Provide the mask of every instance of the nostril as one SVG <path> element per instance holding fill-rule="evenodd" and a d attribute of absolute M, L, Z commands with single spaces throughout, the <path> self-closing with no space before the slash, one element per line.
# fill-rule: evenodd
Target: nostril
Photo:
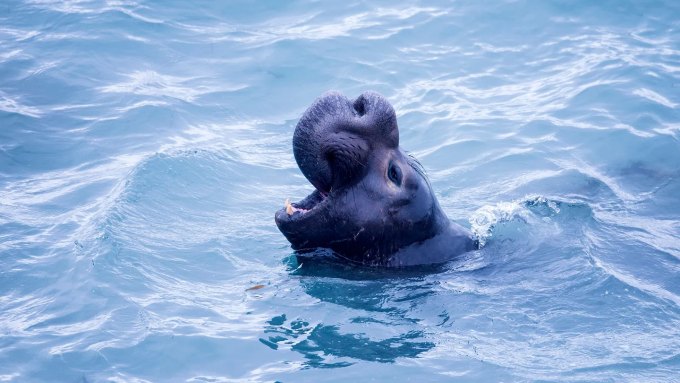
<path fill-rule="evenodd" d="M 366 111 L 366 106 L 367 100 L 362 96 L 358 97 L 353 104 L 353 108 L 355 109 L 359 116 L 361 116 L 365 115 Z"/>

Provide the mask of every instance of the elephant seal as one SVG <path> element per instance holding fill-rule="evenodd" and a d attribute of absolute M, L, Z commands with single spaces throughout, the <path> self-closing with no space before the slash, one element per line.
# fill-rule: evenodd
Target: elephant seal
<path fill-rule="evenodd" d="M 287 199 L 284 207 L 275 213 L 275 223 L 295 250 L 301 253 L 320 248 L 329 249 L 343 259 L 365 265 L 390 266 L 401 266 L 442 263 L 477 247 L 470 231 L 449 220 L 441 208 L 422 167 L 415 158 L 405 153 L 399 146 L 399 133 L 395 111 L 385 98 L 375 92 L 365 92 L 352 102 L 338 92 L 327 92 L 315 101 L 306 111 L 297 124 L 293 138 L 294 157 L 301 171 L 316 190 L 299 202 L 290 203 Z"/>

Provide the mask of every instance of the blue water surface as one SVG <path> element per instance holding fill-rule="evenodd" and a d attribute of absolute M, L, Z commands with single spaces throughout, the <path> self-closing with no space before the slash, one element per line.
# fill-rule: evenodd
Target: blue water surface
<path fill-rule="evenodd" d="M 214 1 L 10 0 L 0 3 L 0 382 L 124 382 L 551 381 L 680 382 L 680 1 L 473 1 L 421 2 Z M 299 263 L 272 218 L 287 197 L 297 201 L 313 190 L 293 161 L 291 139 L 297 120 L 313 99 L 331 88 L 352 98 L 369 89 L 384 94 L 397 110 L 402 146 L 421 159 L 446 214 L 474 231 L 485 246 L 442 266 L 399 270 L 366 269 L 323 262 Z"/>

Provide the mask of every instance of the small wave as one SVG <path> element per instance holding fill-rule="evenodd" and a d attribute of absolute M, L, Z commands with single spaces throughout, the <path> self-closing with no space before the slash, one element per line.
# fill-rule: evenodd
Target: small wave
<path fill-rule="evenodd" d="M 28 106 L 23 104 L 18 100 L 0 91 L 0 111 L 4 111 L 10 113 L 15 113 L 23 115 L 28 117 L 39 118 L 43 113 L 40 109 L 32 106 Z"/>
<path fill-rule="evenodd" d="M 137 10 L 149 8 L 141 5 L 136 1 L 105 0 L 99 4 L 91 1 L 73 0 L 66 1 L 56 0 L 31 0 L 26 2 L 37 8 L 45 9 L 54 12 L 66 14 L 81 14 L 88 15 L 93 14 L 97 15 L 109 12 L 119 12 L 124 14 L 135 20 L 151 24 L 164 24 L 163 20 L 154 18 L 140 14 Z"/>
<path fill-rule="evenodd" d="M 613 264 L 606 263 L 604 260 L 593 255 L 592 258 L 595 266 L 601 269 L 605 274 L 610 275 L 622 283 L 649 294 L 657 298 L 664 299 L 674 303 L 676 306 L 680 307 L 680 296 L 679 296 L 661 285 L 633 275 L 633 273 L 617 269 Z"/>
<path fill-rule="evenodd" d="M 530 211 L 526 208 L 528 204 L 542 204 L 555 213 L 559 213 L 559 209 L 554 202 L 548 200 L 543 197 L 538 196 L 536 197 L 531 197 L 509 202 L 500 202 L 494 205 L 486 205 L 478 209 L 469 219 L 471 225 L 471 229 L 474 235 L 478 240 L 481 247 L 485 246 L 487 242 L 492 236 L 493 230 L 498 224 L 515 220 L 524 222 L 528 222 Z"/>
<path fill-rule="evenodd" d="M 198 84 L 202 79 L 194 77 L 183 77 L 161 74 L 157 72 L 149 70 L 150 71 L 135 71 L 125 76 L 129 80 L 101 87 L 100 90 L 105 93 L 130 93 L 143 96 L 166 97 L 170 97 L 182 100 L 188 102 L 192 102 L 199 97 L 214 92 L 232 92 L 245 88 L 245 85 L 225 86 L 218 87 Z"/>
<path fill-rule="evenodd" d="M 592 210 L 587 205 L 577 202 L 565 202 L 551 199 L 541 196 L 528 196 L 523 198 L 509 202 L 500 202 L 493 205 L 486 205 L 475 211 L 469 220 L 473 234 L 478 240 L 481 247 L 485 246 L 494 235 L 495 228 L 501 225 L 512 222 L 527 225 L 535 230 L 539 230 L 538 223 L 552 222 L 554 218 L 562 216 L 569 219 L 573 218 L 580 219 L 582 223 L 586 223 L 588 218 L 592 218 Z"/>
<path fill-rule="evenodd" d="M 40 34 L 40 32 L 33 30 L 29 31 L 9 28 L 0 28 L 0 34 L 7 35 L 16 39 L 14 40 L 19 42 L 23 41 L 28 40 Z"/>
<path fill-rule="evenodd" d="M 4 63 L 8 61 L 29 57 L 20 49 L 15 49 L 10 51 L 0 53 L 0 63 Z"/>
<path fill-rule="evenodd" d="M 196 33 L 208 35 L 208 39 L 213 42 L 230 41 L 256 46 L 269 45 L 286 40 L 322 40 L 359 34 L 358 31 L 366 31 L 365 40 L 377 40 L 389 38 L 403 30 L 412 28 L 412 26 L 402 26 L 386 25 L 391 21 L 401 21 L 415 18 L 420 15 L 425 15 L 424 20 L 413 21 L 419 24 L 444 15 L 449 11 L 430 7 L 409 7 L 407 8 L 379 8 L 333 20 L 325 19 L 321 22 L 314 22 L 318 14 L 299 15 L 292 19 L 275 19 L 261 25 L 253 26 L 236 26 L 229 24 L 215 26 L 202 26 L 179 23 L 175 24 L 181 28 Z"/>
<path fill-rule="evenodd" d="M 643 88 L 633 90 L 633 94 L 644 98 L 649 100 L 653 102 L 664 106 L 671 109 L 675 109 L 678 105 L 665 97 L 649 89 Z"/>

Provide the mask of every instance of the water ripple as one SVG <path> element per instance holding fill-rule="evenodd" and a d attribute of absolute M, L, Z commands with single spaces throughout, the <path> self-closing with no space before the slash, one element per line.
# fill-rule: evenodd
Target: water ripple
<path fill-rule="evenodd" d="M 40 117 L 42 113 L 39 108 L 34 107 L 26 105 L 23 105 L 20 101 L 15 98 L 0 91 L 0 110 L 9 113 L 16 113 L 24 115 L 28 117 L 32 117 L 36 118 Z"/>
<path fill-rule="evenodd" d="M 0 381 L 220 381 L 439 380 L 500 381 L 669 381 L 678 375 L 680 301 L 679 192 L 680 146 L 678 8 L 674 2 L 604 4 L 508 1 L 490 6 L 473 2 L 428 4 L 278 2 L 264 3 L 202 3 L 95 0 L 16 0 L 0 7 L 0 330 Z M 353 97 L 369 89 L 386 94 L 398 113 L 401 145 L 422 161 L 444 211 L 476 234 L 483 247 L 442 266 L 399 270 L 364 269 L 315 258 L 297 258 L 272 221 L 285 198 L 300 199 L 313 190 L 296 165 L 290 143 L 297 120 L 316 96 L 331 88 Z"/>
<path fill-rule="evenodd" d="M 219 88 L 213 87 L 206 85 L 197 85 L 204 80 L 197 78 L 180 77 L 167 75 L 163 75 L 153 71 L 137 71 L 125 76 L 130 80 L 102 87 L 101 91 L 105 93 L 131 93 L 144 96 L 165 97 L 171 97 L 190 102 L 201 96 L 218 91 L 223 92 L 231 92 L 245 88 L 245 85 L 228 87 L 223 86 Z M 127 111 L 129 108 L 122 110 Z M 148 102 L 144 105 L 149 105 Z"/>

